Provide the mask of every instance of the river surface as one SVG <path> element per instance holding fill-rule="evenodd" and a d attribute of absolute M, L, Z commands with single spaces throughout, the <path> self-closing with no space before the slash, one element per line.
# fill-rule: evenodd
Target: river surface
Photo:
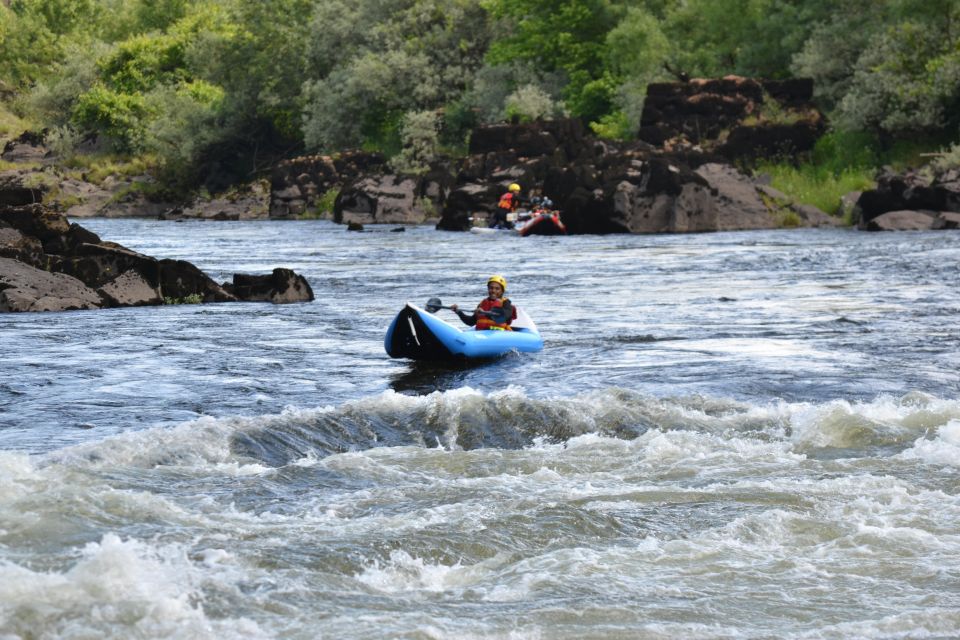
<path fill-rule="evenodd" d="M 407 639 L 958 638 L 960 630 L 960 232 L 870 234 L 848 230 L 801 230 L 688 235 L 525 238 L 382 228 L 355 234 L 326 221 L 222 223 L 92 219 L 80 223 L 108 239 L 149 255 L 190 260 L 218 280 L 287 266 L 306 276 L 318 299 L 313 303 L 192 305 L 0 316 L 0 638 L 403 638 Z M 538 323 L 545 349 L 471 366 L 422 365 L 385 356 L 383 332 L 405 301 L 477 304 L 491 272 L 507 276 L 509 297 Z"/>

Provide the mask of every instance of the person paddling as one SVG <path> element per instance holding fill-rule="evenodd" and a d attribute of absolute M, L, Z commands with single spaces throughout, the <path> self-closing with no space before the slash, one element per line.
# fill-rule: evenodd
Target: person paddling
<path fill-rule="evenodd" d="M 456 312 L 458 316 L 466 325 L 475 326 L 476 330 L 512 330 L 510 325 L 517 316 L 516 310 L 508 298 L 504 297 L 507 284 L 506 279 L 500 275 L 491 275 L 487 282 L 487 288 L 488 296 L 481 301 L 472 314 L 468 314 L 458 309 L 456 304 L 451 305 L 450 309 Z"/>

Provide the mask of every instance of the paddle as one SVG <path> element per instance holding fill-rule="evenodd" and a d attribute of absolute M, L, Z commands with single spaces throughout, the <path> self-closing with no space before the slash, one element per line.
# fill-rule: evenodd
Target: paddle
<path fill-rule="evenodd" d="M 436 297 L 433 297 L 428 300 L 425 306 L 425 310 L 432 314 L 441 309 L 452 309 L 452 307 L 443 305 L 440 299 Z M 487 316 L 492 316 L 497 315 L 493 312 L 481 311 L 476 312 Z"/>
<path fill-rule="evenodd" d="M 439 298 L 433 297 L 428 300 L 425 306 L 425 310 L 431 313 L 435 313 L 441 309 L 451 309 L 451 306 L 444 306 Z"/>
<path fill-rule="evenodd" d="M 443 304 L 440 300 L 440 298 L 430 298 L 423 307 L 429 313 L 435 313 L 441 309 L 448 309 L 453 310 L 453 308 Z M 497 318 L 500 314 L 495 311 L 484 311 L 481 309 L 475 309 L 473 313 L 477 315 L 487 316 L 489 318 Z"/>

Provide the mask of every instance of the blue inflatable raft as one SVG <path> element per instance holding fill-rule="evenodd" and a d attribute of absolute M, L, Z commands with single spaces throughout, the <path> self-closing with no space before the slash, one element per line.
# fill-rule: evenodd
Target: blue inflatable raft
<path fill-rule="evenodd" d="M 387 331 L 384 343 L 387 353 L 394 358 L 408 358 L 416 360 L 451 360 L 461 358 L 495 358 L 511 351 L 526 352 L 535 352 L 543 349 L 543 341 L 533 322 L 521 309 L 517 307 L 517 318 L 512 322 L 513 331 L 489 330 L 476 330 L 466 326 L 462 329 L 408 302 L 391 323 Z"/>

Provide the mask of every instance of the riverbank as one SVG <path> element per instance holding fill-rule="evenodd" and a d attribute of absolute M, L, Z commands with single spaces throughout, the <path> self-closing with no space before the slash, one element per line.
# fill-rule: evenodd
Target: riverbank
<path fill-rule="evenodd" d="M 883 147 L 868 135 L 828 131 L 813 102 L 813 83 L 801 80 L 771 82 L 730 76 L 720 79 L 652 84 L 638 139 L 627 142 L 604 141 L 590 133 L 581 121 L 573 119 L 481 126 L 473 131 L 466 157 L 440 158 L 419 173 L 398 174 L 384 154 L 358 151 L 280 159 L 253 181 L 234 185 L 219 193 L 175 193 L 157 179 L 149 158 L 122 158 L 99 151 L 95 137 L 66 157 L 58 157 L 40 133 L 26 132 L 4 144 L 0 158 L 8 170 L 20 171 L 43 195 L 44 201 L 75 219 L 92 216 L 227 220 L 329 218 L 344 224 L 435 224 L 444 230 L 465 231 L 477 220 L 490 218 L 507 183 L 522 184 L 522 197 L 547 196 L 554 202 L 569 233 L 670 233 L 815 226 L 844 224 L 872 230 L 955 228 L 956 208 L 949 153 L 934 139 L 916 139 Z M 902 174 L 912 189 L 946 189 L 946 196 L 906 198 L 888 185 Z M 876 223 L 872 219 L 895 212 Z"/>

